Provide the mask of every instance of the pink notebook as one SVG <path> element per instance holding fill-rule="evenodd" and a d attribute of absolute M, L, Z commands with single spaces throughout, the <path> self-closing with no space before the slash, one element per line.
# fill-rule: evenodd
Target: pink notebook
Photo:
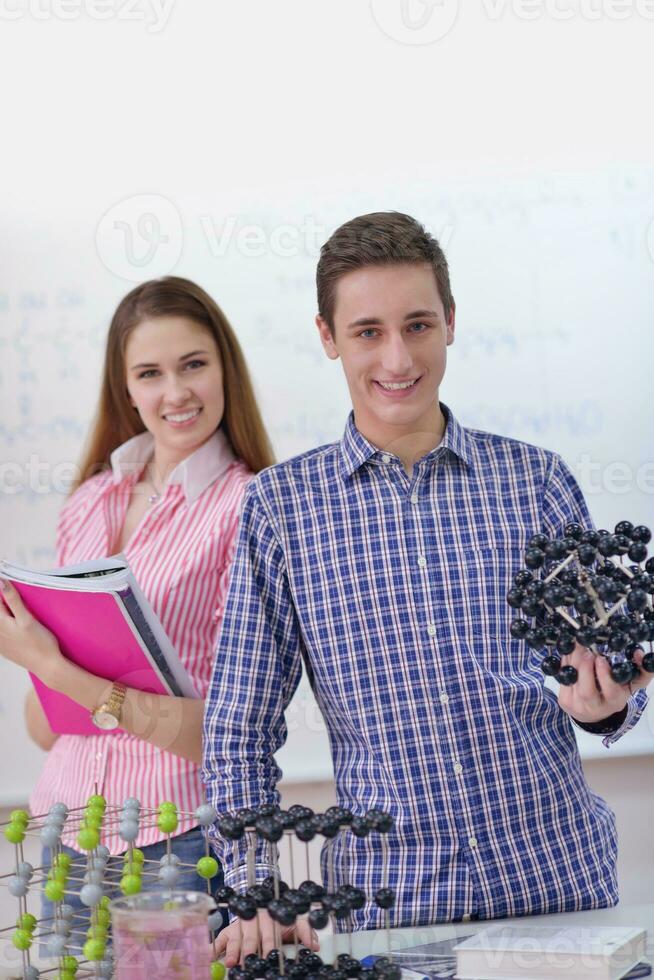
<path fill-rule="evenodd" d="M 152 693 L 194 697 L 198 696 L 156 616 L 138 586 L 124 558 L 119 556 L 48 573 L 37 573 L 2 562 L 1 574 L 12 581 L 30 612 L 57 637 L 62 652 L 69 660 L 98 676 L 123 683 L 127 686 Z M 92 722 L 89 711 L 66 696 L 51 690 L 31 674 L 34 686 L 52 730 L 60 734 L 103 734 Z"/>

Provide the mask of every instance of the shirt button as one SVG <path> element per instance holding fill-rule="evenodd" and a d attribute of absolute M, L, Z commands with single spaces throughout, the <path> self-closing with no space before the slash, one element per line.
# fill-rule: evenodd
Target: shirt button
<path fill-rule="evenodd" d="M 449 697 L 446 692 L 445 694 L 444 692 L 439 695 L 439 701 L 444 705 L 449 703 Z"/>
<path fill-rule="evenodd" d="M 478 843 L 477 839 L 474 837 L 470 837 L 468 842 L 470 847 L 473 848 L 473 849 L 477 847 Z"/>
<path fill-rule="evenodd" d="M 391 456 L 388 454 L 383 454 L 382 459 L 382 461 L 386 464 L 390 463 L 391 461 Z"/>
<path fill-rule="evenodd" d="M 435 636 L 436 634 L 436 626 L 433 624 L 429 624 L 427 627 L 427 632 L 429 636 Z"/>
<path fill-rule="evenodd" d="M 456 762 L 453 767 L 453 769 L 454 773 L 458 775 L 458 774 L 462 773 L 463 769 L 463 766 L 458 762 Z M 471 846 L 475 846 L 473 845 L 471 844 Z"/>
<path fill-rule="evenodd" d="M 417 493 L 412 493 L 410 500 L 413 505 L 417 504 L 419 499 Z"/>
<path fill-rule="evenodd" d="M 423 555 L 419 555 L 417 561 L 418 566 L 422 568 L 426 567 L 427 563 L 426 559 Z"/>

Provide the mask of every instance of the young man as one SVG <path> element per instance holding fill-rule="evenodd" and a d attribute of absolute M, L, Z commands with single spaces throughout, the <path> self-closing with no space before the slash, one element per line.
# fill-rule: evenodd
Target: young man
<path fill-rule="evenodd" d="M 390 886 L 397 892 L 394 926 L 607 907 L 617 902 L 614 814 L 585 784 L 570 716 L 613 741 L 635 724 L 647 700 L 647 694 L 614 684 L 604 662 L 578 647 L 568 661 L 579 670 L 579 681 L 555 697 L 543 684 L 539 654 L 509 635 L 512 612 L 504 600 L 533 532 L 560 535 L 567 522 L 591 523 L 580 490 L 562 461 L 554 454 L 514 440 L 463 428 L 438 398 L 448 349 L 455 336 L 455 310 L 445 258 L 437 242 L 412 218 L 395 212 L 361 216 L 338 229 L 322 250 L 317 273 L 320 339 L 328 357 L 341 360 L 354 406 L 342 439 L 259 473 L 246 490 L 238 545 L 205 721 L 205 775 L 209 800 L 220 812 L 277 800 L 275 785 L 280 774 L 272 757 L 286 738 L 284 712 L 298 683 L 303 659 L 330 735 L 339 804 L 361 813 L 374 806 L 394 814 L 396 830 L 388 837 Z M 378 834 L 362 839 L 349 834 L 332 841 L 334 870 L 370 895 L 382 884 L 384 871 Z M 229 964 L 256 948 L 256 926 L 234 922 L 221 937 Z M 243 884 L 242 853 L 216 840 L 228 884 Z M 358 928 L 379 927 L 382 914 L 372 905 L 355 914 Z M 264 948 L 272 944 L 270 924 L 265 922 Z M 262 852 L 259 873 L 268 873 Z"/>

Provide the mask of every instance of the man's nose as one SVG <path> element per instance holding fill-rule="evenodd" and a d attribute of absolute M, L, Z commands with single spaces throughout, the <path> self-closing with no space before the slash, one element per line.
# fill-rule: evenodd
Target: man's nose
<path fill-rule="evenodd" d="M 403 378 L 411 372 L 412 364 L 412 357 L 405 340 L 402 336 L 388 338 L 384 347 L 382 357 L 382 365 L 385 371 L 392 377 L 385 380 L 389 380 L 393 377 L 399 377 Z"/>

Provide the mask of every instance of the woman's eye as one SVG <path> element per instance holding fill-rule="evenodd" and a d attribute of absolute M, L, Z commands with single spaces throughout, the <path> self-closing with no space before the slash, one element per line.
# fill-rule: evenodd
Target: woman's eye
<path fill-rule="evenodd" d="M 156 373 L 154 369 L 149 369 L 145 371 L 138 375 L 139 379 L 147 378 L 147 377 L 151 376 Z"/>
<path fill-rule="evenodd" d="M 187 362 L 186 367 L 200 367 L 204 366 L 206 362 L 205 362 L 201 360 L 193 360 L 189 362 Z"/>

